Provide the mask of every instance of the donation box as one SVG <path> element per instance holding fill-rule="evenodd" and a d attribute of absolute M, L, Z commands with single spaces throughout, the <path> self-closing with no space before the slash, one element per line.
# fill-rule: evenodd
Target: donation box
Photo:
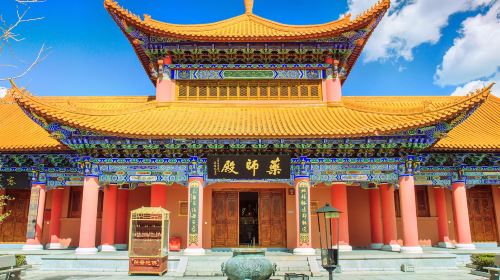
<path fill-rule="evenodd" d="M 129 274 L 155 274 L 162 275 L 167 271 L 169 236 L 169 211 L 159 207 L 142 207 L 131 212 L 129 240 Z"/>

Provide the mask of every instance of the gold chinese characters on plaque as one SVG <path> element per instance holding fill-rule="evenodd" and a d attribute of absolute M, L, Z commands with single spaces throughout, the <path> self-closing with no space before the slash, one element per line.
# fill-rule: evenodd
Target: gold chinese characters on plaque
<path fill-rule="evenodd" d="M 290 179 L 290 155 L 274 155 L 210 155 L 207 157 L 208 177 L 210 179 L 225 179 L 248 180 L 288 179 Z"/>

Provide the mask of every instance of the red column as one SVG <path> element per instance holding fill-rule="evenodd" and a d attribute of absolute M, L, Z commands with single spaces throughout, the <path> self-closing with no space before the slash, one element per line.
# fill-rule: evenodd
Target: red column
<path fill-rule="evenodd" d="M 332 64 L 327 71 L 327 76 L 325 79 L 325 86 L 326 90 L 325 94 L 325 98 L 327 102 L 340 102 L 342 95 L 342 87 L 340 77 L 338 77 L 338 62 L 331 57 L 325 58 L 325 63 Z M 337 75 L 336 77 L 333 76 Z"/>
<path fill-rule="evenodd" d="M 380 193 L 382 213 L 383 235 L 383 239 L 384 245 L 382 249 L 388 251 L 400 251 L 400 246 L 397 241 L 397 232 L 396 215 L 394 195 L 394 187 L 388 184 L 380 184 Z"/>
<path fill-rule="evenodd" d="M 456 249 L 475 249 L 475 246 L 472 242 L 469 219 L 467 200 L 465 184 L 464 182 L 456 182 L 452 184 L 453 209 L 456 227 L 457 235 L 457 240 Z"/>
<path fill-rule="evenodd" d="M 45 247 L 48 249 L 61 249 L 62 247 L 60 243 L 60 231 L 61 217 L 63 197 L 64 193 L 64 188 L 52 189 L 51 215 L 50 220 L 50 226 L 49 230 L 50 238 L 49 244 Z"/>
<path fill-rule="evenodd" d="M 383 233 L 381 216 L 380 193 L 379 188 L 374 188 L 369 190 L 370 213 L 371 235 L 371 243 L 370 247 L 373 249 L 381 249 L 383 246 Z"/>
<path fill-rule="evenodd" d="M 39 191 L 38 207 L 37 212 L 36 222 L 35 229 L 35 237 L 32 239 L 27 239 L 26 243 L 23 247 L 23 250 L 43 250 L 43 244 L 42 246 L 41 241 L 43 226 L 43 217 L 45 208 L 46 186 L 43 184 L 34 184 L 31 191 Z"/>
<path fill-rule="evenodd" d="M 202 246 L 202 232 L 203 210 L 203 189 L 204 181 L 202 176 L 190 176 L 188 180 L 188 223 L 187 234 L 188 238 L 187 242 L 187 246 L 183 253 L 186 255 L 204 255 L 205 251 Z"/>
<path fill-rule="evenodd" d="M 117 185 L 111 184 L 104 189 L 103 210 L 101 232 L 101 251 L 116 251 L 115 244 L 115 230 L 116 226 L 115 224 L 116 220 L 117 200 Z"/>
<path fill-rule="evenodd" d="M 297 234 L 296 239 L 297 245 L 295 249 L 293 250 L 293 254 L 298 255 L 314 255 L 315 251 L 312 247 L 311 225 L 310 216 L 311 218 L 310 207 L 310 181 L 308 176 L 296 176 L 294 181 L 295 187 L 296 211 L 296 230 Z"/>
<path fill-rule="evenodd" d="M 99 192 L 98 177 L 92 176 L 85 176 L 84 180 L 82 202 L 79 243 L 79 246 L 74 253 L 78 254 L 93 254 L 97 253 L 96 242 L 95 244 L 96 234 L 97 218 L 98 196 Z"/>
<path fill-rule="evenodd" d="M 338 184 L 334 184 L 331 189 L 331 195 L 332 207 L 336 208 L 342 212 L 339 219 L 340 226 L 339 233 L 339 240 L 340 244 L 339 249 L 342 251 L 352 251 L 352 247 L 349 244 L 349 229 L 348 216 L 347 193 L 347 187 L 345 183 Z"/>
<path fill-rule="evenodd" d="M 115 225 L 115 245 L 116 249 L 127 249 L 128 239 L 127 240 L 128 233 L 127 228 L 128 222 L 128 216 L 129 212 L 128 209 L 129 189 L 119 189 L 117 192 L 116 220 Z"/>
<path fill-rule="evenodd" d="M 419 243 L 418 234 L 418 230 L 416 210 L 415 192 L 414 179 L 413 175 L 404 175 L 399 177 L 399 189 L 401 212 L 401 218 L 403 226 L 403 247 L 401 248 L 401 252 L 406 253 L 422 253 L 422 249 Z"/>
<path fill-rule="evenodd" d="M 434 194 L 436 209 L 438 220 L 438 233 L 439 241 L 438 246 L 445 248 L 454 248 L 454 247 L 449 238 L 448 219 L 446 206 L 446 202 L 445 189 L 440 187 L 436 187 L 438 188 L 434 188 Z"/>
<path fill-rule="evenodd" d="M 156 88 L 156 100 L 159 102 L 170 102 L 175 100 L 175 80 L 171 79 L 170 75 L 168 73 L 168 69 L 158 78 Z M 160 67 L 161 71 L 163 71 L 163 67 L 168 64 L 172 64 L 172 60 L 171 56 L 167 56 L 163 60 L 159 60 L 158 63 Z"/>
<path fill-rule="evenodd" d="M 154 183 L 151 185 L 150 196 L 150 203 L 151 207 L 161 207 L 165 209 L 167 208 L 167 197 L 166 195 L 167 187 L 165 183 Z"/>

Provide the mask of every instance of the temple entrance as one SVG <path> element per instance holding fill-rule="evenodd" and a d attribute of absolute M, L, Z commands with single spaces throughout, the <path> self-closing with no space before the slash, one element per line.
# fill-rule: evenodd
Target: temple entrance
<path fill-rule="evenodd" d="M 491 187 L 487 186 L 477 186 L 467 190 L 467 193 L 469 216 L 472 240 L 474 242 L 496 242 L 497 240 L 496 226 Z"/>
<path fill-rule="evenodd" d="M 258 220 L 258 192 L 239 192 L 239 211 L 240 215 L 239 222 L 239 246 L 254 246 L 258 245 L 259 238 L 258 231 L 259 233 Z"/>
<path fill-rule="evenodd" d="M 266 247 L 276 247 L 281 248 L 286 247 L 286 232 L 285 189 L 253 189 L 237 190 L 233 189 L 229 190 L 214 191 L 212 194 L 212 226 L 211 239 L 212 247 L 217 248 L 245 247 L 249 246 Z"/>
<path fill-rule="evenodd" d="M 26 240 L 26 233 L 28 216 L 30 196 L 30 190 L 12 190 L 6 189 L 6 195 L 10 197 L 14 198 L 14 200 L 8 200 L 6 206 L 4 206 L 3 213 L 9 212 L 10 210 L 10 214 L 0 225 L 0 242 L 11 243 L 24 243 Z"/>

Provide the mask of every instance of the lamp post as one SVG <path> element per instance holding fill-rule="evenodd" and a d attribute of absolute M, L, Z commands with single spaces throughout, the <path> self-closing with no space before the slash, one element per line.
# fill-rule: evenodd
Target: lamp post
<path fill-rule="evenodd" d="M 316 211 L 318 219 L 318 227 L 320 239 L 321 257 L 321 264 L 323 268 L 329 272 L 329 279 L 332 280 L 333 278 L 333 271 L 338 267 L 339 251 L 339 217 L 342 212 L 337 209 L 330 206 L 327 202 L 324 207 L 321 208 Z M 334 219 L 336 219 L 336 239 L 334 243 L 333 226 L 332 221 Z M 323 226 L 321 226 L 321 221 L 323 221 Z M 334 244 L 337 246 L 334 249 Z"/>

